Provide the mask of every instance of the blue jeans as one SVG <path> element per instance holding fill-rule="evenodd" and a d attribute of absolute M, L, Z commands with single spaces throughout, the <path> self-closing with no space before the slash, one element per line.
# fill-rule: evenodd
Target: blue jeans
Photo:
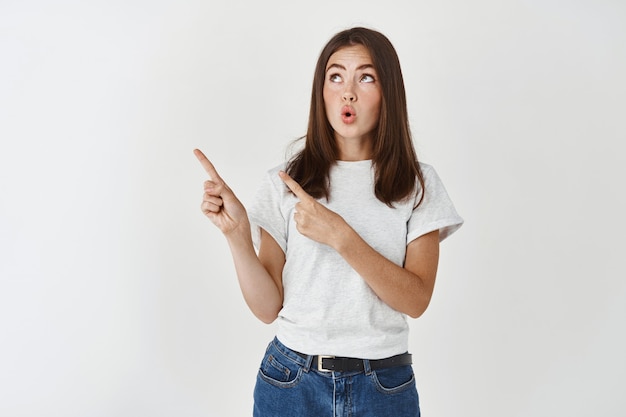
<path fill-rule="evenodd" d="M 374 370 L 370 369 L 369 361 L 365 361 L 365 370 L 352 372 L 321 372 L 311 367 L 312 356 L 304 357 L 284 346 L 276 337 L 268 346 L 259 370 L 254 391 L 254 417 L 420 417 L 419 402 L 413 370 L 410 365 Z"/>

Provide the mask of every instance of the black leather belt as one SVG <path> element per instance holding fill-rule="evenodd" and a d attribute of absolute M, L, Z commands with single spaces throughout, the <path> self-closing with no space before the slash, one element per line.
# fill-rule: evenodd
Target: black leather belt
<path fill-rule="evenodd" d="M 321 372 L 340 372 L 363 371 L 365 367 L 363 359 L 318 355 L 320 356 L 314 356 L 311 364 L 311 368 L 316 369 Z M 402 354 L 383 359 L 375 360 L 369 360 L 370 366 L 372 370 L 408 365 L 412 365 L 412 355 L 408 353 Z M 297 353 L 304 358 L 308 358 L 308 356 L 300 353 Z"/>

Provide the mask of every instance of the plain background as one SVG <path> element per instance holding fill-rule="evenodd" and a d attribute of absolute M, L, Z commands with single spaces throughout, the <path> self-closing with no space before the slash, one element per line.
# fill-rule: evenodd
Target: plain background
<path fill-rule="evenodd" d="M 248 205 L 262 174 L 283 159 L 291 142 L 305 132 L 314 63 L 323 45 L 336 32 L 356 24 L 383 31 L 396 46 L 403 68 L 416 147 L 421 160 L 436 167 L 466 224 L 442 246 L 441 264 L 432 305 L 422 318 L 411 322 L 411 344 L 424 416 L 618 416 L 624 413 L 626 285 L 624 262 L 624 154 L 626 99 L 626 3 L 620 0 L 528 0 L 320 1 L 304 3 L 293 1 L 0 1 L 0 416 L 250 416 L 252 390 L 259 361 L 274 329 L 255 320 L 241 299 L 226 241 L 199 211 L 204 173 L 191 151 L 202 148 L 244 203 Z"/>

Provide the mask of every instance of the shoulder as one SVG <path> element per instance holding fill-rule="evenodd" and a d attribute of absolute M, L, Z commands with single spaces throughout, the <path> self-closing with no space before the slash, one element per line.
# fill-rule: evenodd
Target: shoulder
<path fill-rule="evenodd" d="M 433 166 L 427 163 L 421 162 L 419 162 L 420 169 L 421 171 L 424 176 L 433 174 L 434 172 L 436 175 L 436 172 Z"/>
<path fill-rule="evenodd" d="M 441 198 L 447 198 L 447 193 L 446 188 L 437 171 L 432 165 L 420 162 L 420 168 L 424 182 L 425 192 L 425 199 L 427 200 L 431 199 L 438 200 Z M 416 184 L 417 190 L 421 189 L 420 184 Z M 418 196 L 421 194 L 421 191 Z"/>
<path fill-rule="evenodd" d="M 284 171 L 286 169 L 287 163 L 283 162 L 265 171 L 264 180 L 266 182 L 268 181 L 274 184 L 278 184 L 282 183 L 278 174 L 280 171 Z"/>
<path fill-rule="evenodd" d="M 277 165 L 272 167 L 266 171 L 266 175 L 273 176 L 277 176 L 278 172 L 282 170 L 285 170 L 287 166 L 287 162 L 281 162 L 281 163 Z"/>
<path fill-rule="evenodd" d="M 257 198 L 265 198 L 264 195 L 268 194 L 279 201 L 289 200 L 290 192 L 286 185 L 278 175 L 280 171 L 285 171 L 287 167 L 287 162 L 283 162 L 265 171 L 260 178 L 260 183 L 257 189 Z"/>
<path fill-rule="evenodd" d="M 425 163 L 420 162 L 419 164 L 422 175 L 427 187 L 428 187 L 429 183 L 436 184 L 441 183 L 441 180 L 436 169 L 432 165 Z"/>

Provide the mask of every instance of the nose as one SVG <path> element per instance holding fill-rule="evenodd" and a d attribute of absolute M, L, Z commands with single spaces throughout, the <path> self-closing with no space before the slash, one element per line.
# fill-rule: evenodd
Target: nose
<path fill-rule="evenodd" d="M 352 102 L 356 101 L 356 96 L 354 92 L 353 88 L 351 84 L 347 84 L 342 96 L 344 102 L 348 102 L 352 103 Z"/>

